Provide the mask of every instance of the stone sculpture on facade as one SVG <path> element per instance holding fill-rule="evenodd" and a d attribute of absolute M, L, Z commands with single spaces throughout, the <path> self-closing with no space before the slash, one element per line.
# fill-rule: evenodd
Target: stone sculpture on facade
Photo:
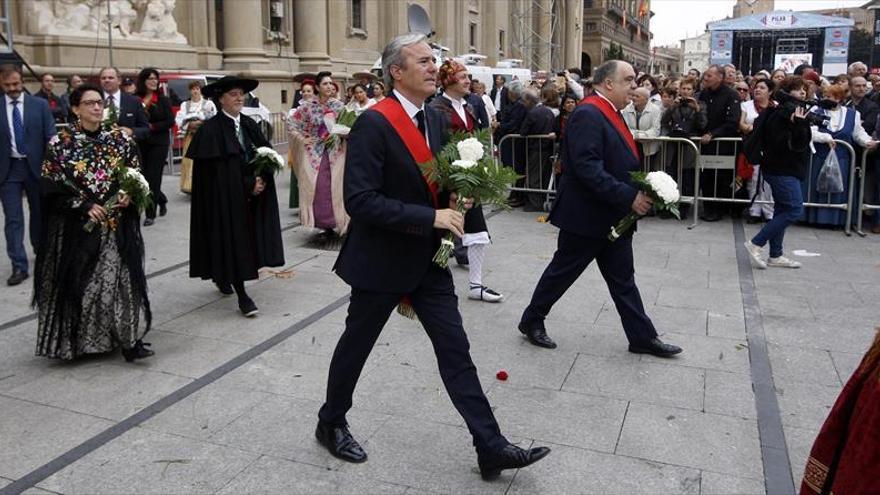
<path fill-rule="evenodd" d="M 28 23 L 28 33 L 34 35 L 52 35 L 94 37 L 98 35 L 107 36 L 107 0 L 24 0 Z M 128 40 L 179 43 L 187 43 L 186 37 L 178 31 L 177 24 L 173 16 L 176 0 L 109 0 L 110 4 L 109 14 L 114 38 Z"/>

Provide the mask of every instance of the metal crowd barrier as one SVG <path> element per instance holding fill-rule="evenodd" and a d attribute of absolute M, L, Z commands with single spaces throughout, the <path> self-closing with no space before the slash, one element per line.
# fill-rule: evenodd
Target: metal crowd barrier
<path fill-rule="evenodd" d="M 659 149 L 653 154 L 643 156 L 643 171 L 647 172 L 654 171 L 664 171 L 674 178 L 679 186 L 682 203 L 691 205 L 694 221 L 687 229 L 691 229 L 696 226 L 699 213 L 698 193 L 699 189 L 699 178 L 694 169 L 700 155 L 700 151 L 696 144 L 689 138 L 661 136 L 654 138 L 640 138 L 635 140 L 643 145 L 643 150 L 653 143 L 659 144 Z M 691 172 L 693 176 L 693 189 L 685 188 L 685 180 L 690 181 Z"/>
<path fill-rule="evenodd" d="M 733 197 L 734 189 L 730 188 L 731 196 L 717 196 L 719 170 L 730 170 L 733 177 L 736 171 L 736 157 L 742 144 L 742 138 L 735 137 L 715 138 L 706 146 L 710 146 L 715 143 L 716 155 L 700 153 L 700 165 L 697 169 L 696 184 L 702 184 L 702 179 L 707 170 L 715 170 L 710 196 L 706 190 L 696 192 L 698 201 L 736 203 L 750 204 L 752 199 L 742 199 Z M 850 155 L 850 167 L 847 191 L 848 199 L 846 203 L 830 203 L 831 193 L 825 194 L 826 202 L 820 202 L 822 194 L 814 192 L 814 186 L 812 182 L 812 155 L 810 155 L 806 185 L 806 200 L 804 204 L 804 208 L 823 208 L 838 209 L 846 211 L 845 235 L 850 236 L 851 232 L 853 202 L 856 184 L 856 154 L 854 148 L 845 141 L 835 140 L 836 146 L 842 146 Z M 723 142 L 733 143 L 733 155 L 728 155 L 729 151 L 725 150 L 725 154 L 719 154 Z M 767 201 L 755 201 L 759 204 L 773 204 Z M 699 143 L 699 138 L 695 137 L 694 141 Z"/>
<path fill-rule="evenodd" d="M 509 134 L 501 138 L 497 144 L 500 156 L 496 158 L 496 162 L 501 161 L 501 165 L 512 166 L 519 174 L 525 176 L 512 187 L 510 191 L 527 194 L 534 193 L 545 195 L 542 205 L 545 210 L 549 210 L 556 188 L 553 166 L 559 153 L 556 147 L 556 135 L 552 134 L 531 135 Z M 549 149 L 549 155 L 545 154 L 546 159 L 541 160 L 536 164 L 530 163 L 530 148 L 534 149 L 537 145 L 540 150 Z M 506 146 L 510 149 L 509 155 L 505 156 Z M 502 163 L 506 157 L 510 163 Z"/>
<path fill-rule="evenodd" d="M 857 234 L 863 237 L 867 235 L 863 230 L 863 214 L 867 211 L 877 211 L 874 218 L 875 226 L 880 220 L 880 204 L 874 204 L 866 202 L 865 197 L 865 185 L 868 174 L 868 157 L 870 156 L 875 164 L 875 182 L 878 186 L 878 189 L 874 191 L 876 196 L 880 196 L 880 164 L 877 163 L 878 158 L 876 150 L 874 153 L 864 152 L 860 163 L 859 172 L 860 183 L 858 208 L 856 210 L 856 214 L 858 215 L 856 229 Z"/>

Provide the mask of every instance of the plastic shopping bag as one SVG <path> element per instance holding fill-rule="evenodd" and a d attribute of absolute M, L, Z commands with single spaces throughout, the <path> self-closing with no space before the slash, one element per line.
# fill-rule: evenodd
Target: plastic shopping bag
<path fill-rule="evenodd" d="M 840 165 L 835 151 L 832 149 L 825 160 L 818 176 L 816 188 L 818 193 L 840 193 L 844 192 L 842 175 Z"/>

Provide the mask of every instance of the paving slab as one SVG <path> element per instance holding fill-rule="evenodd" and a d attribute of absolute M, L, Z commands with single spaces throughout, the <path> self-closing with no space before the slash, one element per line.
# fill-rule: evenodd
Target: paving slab
<path fill-rule="evenodd" d="M 836 401 L 841 389 L 841 386 L 827 386 L 815 383 L 781 380 L 776 380 L 777 397 L 779 402 L 782 422 L 784 426 L 794 426 L 804 428 L 812 428 L 822 424 Z"/>
<path fill-rule="evenodd" d="M 253 453 L 186 438 L 136 428 L 83 458 L 78 462 L 39 483 L 37 487 L 64 493 L 114 494 L 127 493 L 152 494 L 213 494 L 255 461 L 259 456 Z"/>
<path fill-rule="evenodd" d="M 0 474 L 5 478 L 14 480 L 41 466 L 53 457 L 60 455 L 95 434 L 112 425 L 109 420 L 25 401 L 5 396 L 0 396 Z"/>
<path fill-rule="evenodd" d="M 574 447 L 551 444 L 552 451 L 546 460 L 519 471 L 507 493 L 514 494 L 561 493 L 584 493 L 632 495 L 639 494 L 651 495 L 664 494 L 698 495 L 700 491 L 700 470 L 618 455 L 612 455 Z"/>
<path fill-rule="evenodd" d="M 724 474 L 716 473 L 703 470 L 701 476 L 701 495 L 765 495 L 765 488 L 763 479 L 757 479 L 737 477 Z"/>
<path fill-rule="evenodd" d="M 350 495 L 373 494 L 391 495 L 408 493 L 406 486 L 390 484 L 359 476 L 351 476 L 311 465 L 268 456 L 262 456 L 228 483 L 217 494 L 222 495 L 297 493 L 305 493 Z"/>
<path fill-rule="evenodd" d="M 751 419 L 756 419 L 755 397 L 753 391 L 751 377 L 746 374 L 735 373 L 713 370 L 706 370 L 705 398 L 704 410 L 708 413 L 719 414 Z"/>
<path fill-rule="evenodd" d="M 772 362 L 774 377 L 785 382 L 804 382 L 835 387 L 841 384 L 840 377 L 829 352 L 817 349 L 769 344 L 768 349 Z"/>
<path fill-rule="evenodd" d="M 643 361 L 629 362 L 580 354 L 562 388 L 565 391 L 637 401 L 660 405 L 668 405 L 693 409 L 699 411 L 703 409 L 703 394 L 705 370 L 695 368 L 662 364 Z"/>
<path fill-rule="evenodd" d="M 208 442 L 256 453 L 263 454 L 331 469 L 338 469 L 342 462 L 331 456 L 315 439 L 315 430 L 320 402 L 281 396 L 271 396 L 246 412 L 227 425 L 211 435 Z M 347 416 L 352 433 L 371 456 L 371 439 L 377 430 L 388 421 L 391 416 L 354 408 Z"/>

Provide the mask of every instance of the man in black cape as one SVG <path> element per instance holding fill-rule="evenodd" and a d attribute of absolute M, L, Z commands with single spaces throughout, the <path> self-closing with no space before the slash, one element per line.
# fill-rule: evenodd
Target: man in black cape
<path fill-rule="evenodd" d="M 257 270 L 262 267 L 284 265 L 284 259 L 277 199 L 273 175 L 269 173 L 255 175 L 250 160 L 254 157 L 256 148 L 270 146 L 254 120 L 240 113 L 246 94 L 259 84 L 256 80 L 227 76 L 205 87 L 202 91 L 205 96 L 213 98 L 220 111 L 197 131 L 186 155 L 193 160 L 192 198 L 190 240 L 190 276 L 213 280 L 223 294 L 230 295 L 235 291 L 242 314 L 249 317 L 257 314 L 257 306 L 244 290 L 244 281 L 258 278 Z"/>

